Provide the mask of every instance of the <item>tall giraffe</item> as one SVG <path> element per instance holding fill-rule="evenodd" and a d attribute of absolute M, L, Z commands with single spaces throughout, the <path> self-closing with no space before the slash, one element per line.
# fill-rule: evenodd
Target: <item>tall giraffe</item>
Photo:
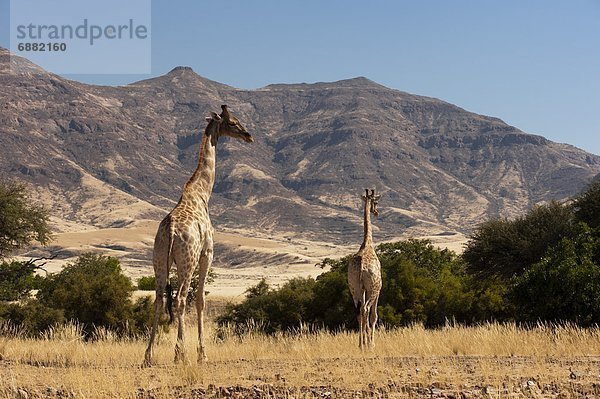
<path fill-rule="evenodd" d="M 381 273 L 381 266 L 374 247 L 372 235 L 372 227 L 370 218 L 370 214 L 378 215 L 377 205 L 381 196 L 375 194 L 375 190 L 371 190 L 371 194 L 366 188 L 366 194 L 361 197 L 365 203 L 364 212 L 364 240 L 359 250 L 351 259 L 348 266 L 348 281 L 350 290 L 356 310 L 359 326 L 359 346 L 361 349 L 367 346 L 374 347 L 374 332 L 377 319 L 377 305 L 380 292 L 382 286 Z"/>
<path fill-rule="evenodd" d="M 161 222 L 155 237 L 153 256 L 153 264 L 156 280 L 156 297 L 154 305 L 154 317 L 149 344 L 145 353 L 145 364 L 150 365 L 152 361 L 153 346 L 163 305 L 163 295 L 167 292 L 167 304 L 172 319 L 170 308 L 171 296 L 168 280 L 169 271 L 172 263 L 176 263 L 179 286 L 175 299 L 178 325 L 178 332 L 175 350 L 175 362 L 185 359 L 184 336 L 184 320 L 187 295 L 195 268 L 200 266 L 199 281 L 196 297 L 196 305 L 198 316 L 198 362 L 207 360 L 204 341 L 203 326 L 205 299 L 204 283 L 213 258 L 213 228 L 209 216 L 208 205 L 215 179 L 216 146 L 219 136 L 228 136 L 243 140 L 248 143 L 253 141 L 252 137 L 236 118 L 228 112 L 227 105 L 221 105 L 222 111 L 220 115 L 213 112 L 206 119 L 208 123 L 201 141 L 198 164 L 194 172 L 184 186 L 182 194 L 177 205 Z"/>

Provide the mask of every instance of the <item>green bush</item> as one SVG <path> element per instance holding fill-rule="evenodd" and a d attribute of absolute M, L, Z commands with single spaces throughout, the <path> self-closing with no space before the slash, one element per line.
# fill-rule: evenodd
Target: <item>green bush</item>
<path fill-rule="evenodd" d="M 0 301 L 13 301 L 22 300 L 28 298 L 32 290 L 39 288 L 42 278 L 35 275 L 35 271 L 39 268 L 33 259 L 28 261 L 22 261 L 2 262 L 0 265 Z"/>
<path fill-rule="evenodd" d="M 516 308 L 516 314 L 519 320 L 534 322 L 539 320 L 550 321 L 571 321 L 586 326 L 600 323 L 600 238 L 588 226 L 582 223 L 577 227 L 577 233 L 570 237 L 563 238 L 558 245 L 548 251 L 545 257 L 516 279 L 511 291 L 511 296 Z"/>
<path fill-rule="evenodd" d="M 585 223 L 592 228 L 596 228 L 600 227 L 600 181 L 590 184 L 585 191 L 576 197 L 573 203 L 574 213 L 577 220 Z"/>
<path fill-rule="evenodd" d="M 144 296 L 137 299 L 133 304 L 132 314 L 130 324 L 128 328 L 128 332 L 137 334 L 145 332 L 150 326 L 153 319 L 154 309 L 153 303 L 154 301 L 152 297 L 148 296 Z"/>
<path fill-rule="evenodd" d="M 508 297 L 509 283 L 503 279 L 495 276 L 488 277 L 483 279 L 478 276 L 469 275 L 468 280 L 471 287 L 474 293 L 474 297 L 471 308 L 471 319 L 474 321 L 512 321 L 515 313 L 513 304 Z"/>
<path fill-rule="evenodd" d="M 139 278 L 137 283 L 137 287 L 139 290 L 148 291 L 153 291 L 155 290 L 156 282 L 155 276 L 144 276 L 140 278 Z"/>
<path fill-rule="evenodd" d="M 483 278 L 491 276 L 498 276 L 506 280 L 523 273 L 529 267 L 540 260 L 549 248 L 555 245 L 563 238 L 571 234 L 574 219 L 571 207 L 553 201 L 548 204 L 536 206 L 524 216 L 513 220 L 503 219 L 495 219 L 482 223 L 472 234 L 462 255 L 469 267 L 470 272 L 478 274 Z"/>
<path fill-rule="evenodd" d="M 218 324 L 222 326 L 226 325 L 231 326 L 239 333 L 245 332 L 249 328 L 259 328 L 265 332 L 270 333 L 297 328 L 305 321 L 312 301 L 312 295 L 315 282 L 313 278 L 295 278 L 285 283 L 280 289 L 271 289 L 265 280 L 248 290 L 245 301 L 237 305 L 228 305 L 224 314 L 217 318 Z"/>
<path fill-rule="evenodd" d="M 271 288 L 264 279 L 246 291 L 247 295 L 245 300 L 239 304 L 227 306 L 225 312 L 217 318 L 217 323 L 221 326 L 233 327 L 237 333 L 245 332 L 249 329 L 258 329 L 267 333 L 272 333 L 280 331 L 290 331 L 300 328 L 302 324 L 309 324 L 330 329 L 338 329 L 345 326 L 356 326 L 356 321 L 354 308 L 347 284 L 346 269 L 345 262 L 326 259 L 323 266 L 330 266 L 331 270 L 322 274 L 315 279 L 311 278 L 295 278 L 287 282 L 277 289 Z"/>
<path fill-rule="evenodd" d="M 435 248 L 428 240 L 410 240 L 390 244 L 383 244 L 378 247 L 380 260 L 382 264 L 382 275 L 383 285 L 380 300 L 380 314 L 382 322 L 391 326 L 408 325 L 417 322 L 430 326 L 438 326 L 444 324 L 448 319 L 467 323 L 475 321 L 473 310 L 476 294 L 472 280 L 466 273 L 464 262 L 451 250 Z M 483 309 L 489 308 L 482 304 L 478 304 Z"/>
<path fill-rule="evenodd" d="M 7 323 L 18 328 L 20 332 L 28 336 L 37 336 L 53 326 L 61 324 L 65 322 L 64 312 L 60 309 L 55 309 L 48 307 L 36 300 L 29 300 L 23 304 L 11 303 L 0 303 L 0 322 Z"/>
<path fill-rule="evenodd" d="M 443 324 L 449 319 L 467 323 L 490 319 L 495 315 L 505 311 L 504 290 L 495 284 L 484 285 L 476 282 L 467 274 L 463 261 L 451 251 L 437 249 L 428 240 L 411 240 L 390 244 L 381 244 L 377 249 L 381 261 L 383 285 L 378 310 L 381 322 L 389 326 L 407 325 L 416 322 L 421 322 L 428 326 L 437 326 Z M 314 279 L 294 279 L 276 289 L 271 289 L 264 280 L 248 290 L 246 299 L 240 304 L 228 306 L 224 314 L 216 320 L 221 326 L 230 325 L 240 332 L 249 326 L 259 328 L 268 333 L 297 328 L 303 323 L 330 329 L 357 328 L 357 323 L 354 306 L 347 283 L 347 269 L 350 256 L 337 260 L 325 259 L 320 266 L 331 268 Z"/>
<path fill-rule="evenodd" d="M 17 182 L 0 179 L 0 260 L 7 256 L 15 250 L 30 244 L 33 241 L 37 241 L 45 245 L 51 238 L 51 234 L 48 226 L 48 213 L 46 209 L 33 201 L 25 185 Z"/>
<path fill-rule="evenodd" d="M 311 313 L 307 316 L 307 321 L 320 327 L 324 327 L 331 330 L 339 329 L 344 327 L 349 328 L 354 328 L 358 326 L 355 309 L 348 285 L 347 280 L 347 268 L 350 257 L 348 256 L 337 261 L 325 260 L 321 266 L 329 264 L 330 270 L 317 276 L 314 287 L 313 300 L 309 307 Z"/>
<path fill-rule="evenodd" d="M 147 309 L 143 305 L 140 309 L 141 314 L 136 315 L 131 300 L 131 294 L 134 288 L 129 278 L 123 275 L 118 259 L 88 253 L 79 257 L 75 263 L 67 265 L 62 271 L 47 278 L 42 285 L 37 295 L 38 300 L 52 308 L 63 310 L 66 319 L 76 321 L 82 325 L 84 333 L 89 337 L 95 327 L 103 327 L 114 331 L 120 334 L 131 334 L 140 332 L 150 322 L 141 322 L 147 315 Z"/>

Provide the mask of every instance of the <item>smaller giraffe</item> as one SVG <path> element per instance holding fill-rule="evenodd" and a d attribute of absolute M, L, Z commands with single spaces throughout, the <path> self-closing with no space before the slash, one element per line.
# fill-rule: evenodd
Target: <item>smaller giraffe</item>
<path fill-rule="evenodd" d="M 381 274 L 381 266 L 374 247 L 372 235 L 372 227 L 369 214 L 379 215 L 377 207 L 381 195 L 375 195 L 375 190 L 366 190 L 366 194 L 361 197 L 365 203 L 364 212 L 364 240 L 359 250 L 351 259 L 348 266 L 348 283 L 355 307 L 359 325 L 359 348 L 374 347 L 374 332 L 377 319 L 377 304 L 382 285 Z"/>

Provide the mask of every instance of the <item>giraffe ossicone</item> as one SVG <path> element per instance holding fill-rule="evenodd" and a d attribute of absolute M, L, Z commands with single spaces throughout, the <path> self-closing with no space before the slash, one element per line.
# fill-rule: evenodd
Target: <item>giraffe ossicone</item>
<path fill-rule="evenodd" d="M 183 192 L 176 206 L 160 223 L 155 237 L 153 253 L 153 264 L 156 280 L 156 297 L 154 305 L 154 317 L 148 346 L 145 355 L 144 365 L 152 365 L 153 347 L 163 306 L 163 294 L 168 293 L 167 304 L 169 309 L 171 296 L 169 292 L 168 278 L 172 263 L 176 264 L 179 286 L 175 297 L 176 315 L 178 325 L 177 340 L 175 350 L 175 362 L 185 359 L 184 334 L 184 324 L 186 300 L 194 271 L 199 266 L 199 284 L 196 295 L 196 305 L 198 316 L 198 361 L 207 360 L 204 337 L 205 280 L 213 259 L 213 227 L 210 220 L 208 205 L 215 179 L 216 146 L 220 136 L 228 136 L 247 142 L 252 142 L 253 138 L 247 130 L 229 111 L 226 105 L 222 105 L 221 115 L 211 111 L 201 142 L 197 167 L 192 175 L 184 185 Z"/>

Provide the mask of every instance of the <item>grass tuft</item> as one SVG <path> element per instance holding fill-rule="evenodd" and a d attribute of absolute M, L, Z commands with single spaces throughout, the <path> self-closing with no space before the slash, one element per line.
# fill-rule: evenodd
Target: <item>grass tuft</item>
<path fill-rule="evenodd" d="M 120 339 L 110 331 L 97 329 L 92 340 L 84 341 L 80 325 L 70 324 L 54 327 L 40 338 L 26 338 L 18 330 L 6 324 L 0 326 L 0 398 L 21 389 L 30 392 L 61 390 L 75 393 L 76 397 L 134 397 L 139 390 L 165 393 L 168 398 L 173 387 L 242 386 L 256 386 L 262 384 L 291 387 L 314 386 L 329 386 L 364 390 L 371 384 L 375 386 L 393 386 L 404 384 L 427 386 L 433 382 L 448 387 L 488 386 L 495 387 L 524 384 L 528 381 L 551 383 L 569 383 L 570 368 L 576 369 L 581 381 L 594 379 L 600 353 L 600 328 L 580 328 L 571 324 L 558 325 L 542 323 L 528 329 L 511 323 L 488 323 L 470 327 L 453 324 L 437 329 L 429 330 L 418 324 L 409 327 L 377 330 L 374 350 L 360 351 L 357 346 L 358 338 L 356 332 L 315 330 L 303 325 L 297 331 L 269 336 L 259 333 L 259 326 L 249 325 L 245 334 L 239 336 L 230 328 L 220 328 L 208 323 L 207 347 L 209 362 L 201 365 L 196 364 L 196 342 L 195 320 L 190 320 L 185 330 L 187 357 L 185 363 L 173 364 L 176 329 L 161 335 L 155 350 L 155 367 L 141 368 L 146 344 L 146 339 Z"/>

